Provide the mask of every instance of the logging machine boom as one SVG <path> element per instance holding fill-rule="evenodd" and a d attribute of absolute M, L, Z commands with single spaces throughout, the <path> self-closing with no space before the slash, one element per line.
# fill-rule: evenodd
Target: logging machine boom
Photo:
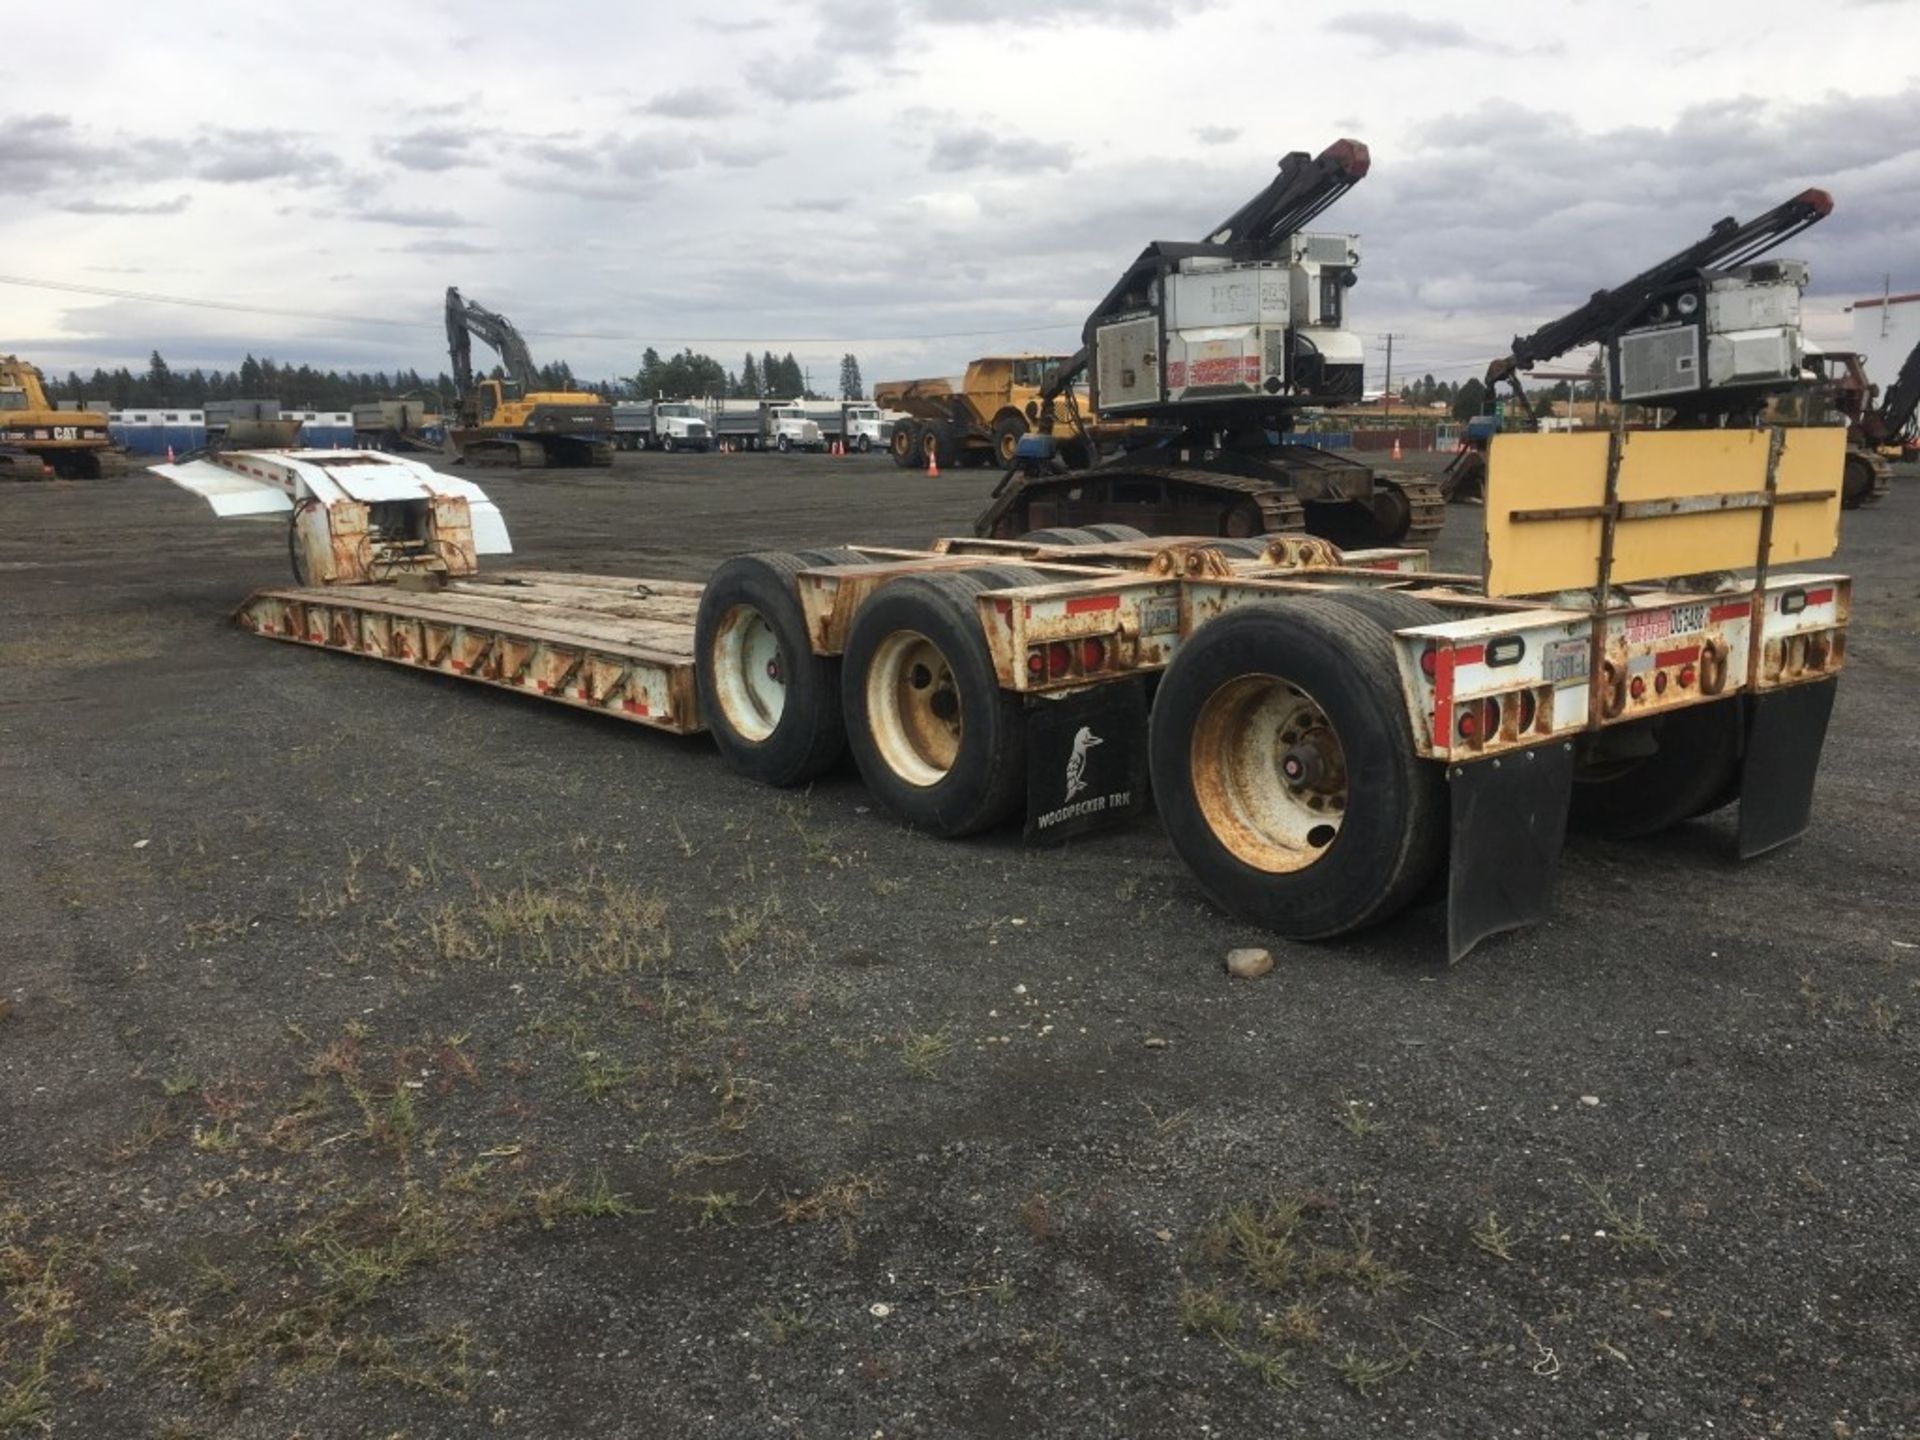
<path fill-rule="evenodd" d="M 612 464 L 613 426 L 611 407 L 596 394 L 574 391 L 543 391 L 526 342 L 504 316 L 464 299 L 454 286 L 446 291 L 446 324 L 454 379 L 460 395 L 459 412 L 447 432 L 447 450 L 456 461 L 519 466 L 607 466 Z M 474 378 L 470 340 L 476 336 L 498 352 L 507 379 Z"/>
<path fill-rule="evenodd" d="M 1215 534 L 1232 537 L 1303 528 L 1345 544 L 1417 543 L 1437 533 L 1444 514 L 1438 488 L 1412 476 L 1384 475 L 1349 457 L 1284 442 L 1299 410 L 1359 401 L 1364 390 L 1362 341 L 1344 327 L 1344 300 L 1360 260 L 1357 236 L 1304 228 L 1368 173 L 1369 151 L 1356 140 L 1340 140 L 1317 156 L 1289 153 L 1271 184 L 1197 242 L 1153 242 L 1141 254 L 1086 320 L 1082 348 L 1047 379 L 1033 416 L 1040 434 L 1016 460 L 975 527 L 982 536 L 1011 537 L 1035 527 L 1126 521 L 1158 534 Z M 1083 471 L 1066 470 L 1052 441 L 1063 400 L 1069 434 L 1085 430 L 1071 387 L 1082 374 L 1089 376 L 1091 405 L 1103 420 L 1140 419 L 1159 428 L 1159 441 Z"/>
<path fill-rule="evenodd" d="M 1809 273 L 1803 261 L 1762 261 L 1759 257 L 1827 216 L 1833 204 L 1825 191 L 1810 189 L 1743 224 L 1724 217 L 1702 239 L 1610 290 L 1597 291 L 1584 305 L 1513 342 L 1511 352 L 1491 365 L 1485 377 L 1489 397 L 1505 384 L 1529 419 L 1534 413 L 1520 376 L 1580 346 L 1601 345 L 1610 400 L 1669 409 L 1678 428 L 1752 427 L 1783 394 L 1807 391 L 1810 362 L 1800 327 L 1800 301 Z M 1849 509 L 1881 498 L 1887 490 L 1887 466 L 1872 450 L 1857 446 L 1848 452 L 1842 483 L 1842 503 Z M 1481 493 L 1485 464 L 1483 444 L 1468 444 L 1441 479 L 1448 499 L 1473 499 Z"/>

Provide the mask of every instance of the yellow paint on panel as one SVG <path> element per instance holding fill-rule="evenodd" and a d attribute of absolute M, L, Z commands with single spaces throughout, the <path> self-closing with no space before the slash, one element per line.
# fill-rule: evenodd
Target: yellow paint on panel
<path fill-rule="evenodd" d="M 1608 439 L 1605 434 L 1498 435 L 1489 454 L 1486 519 L 1489 593 L 1522 596 L 1597 584 L 1602 525 L 1598 517 L 1515 522 L 1515 511 L 1599 506 L 1605 497 Z M 1624 434 L 1617 493 L 1621 504 L 1765 492 L 1769 439 L 1765 430 L 1632 431 Z M 1617 584 L 1755 566 L 1763 511 L 1751 507 L 1624 520 L 1616 525 L 1611 577 Z M 1788 429 L 1776 477 L 1777 493 L 1833 492 L 1828 500 L 1775 506 L 1771 566 L 1826 557 L 1836 548 L 1845 432 L 1837 427 Z"/>

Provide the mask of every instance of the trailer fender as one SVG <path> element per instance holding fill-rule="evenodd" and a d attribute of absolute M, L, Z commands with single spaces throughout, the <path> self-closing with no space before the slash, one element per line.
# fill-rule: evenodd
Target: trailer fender
<path fill-rule="evenodd" d="M 1055 698 L 1036 700 L 1028 714 L 1026 839 L 1049 844 L 1130 822 L 1146 809 L 1148 712 L 1147 691 L 1143 679 L 1097 686 Z"/>
<path fill-rule="evenodd" d="M 1450 797 L 1450 845 L 1448 887 L 1448 955 L 1456 963 L 1483 940 L 1501 932 L 1537 923 L 1548 916 L 1559 857 L 1563 848 L 1572 794 L 1574 763 L 1572 744 L 1560 741 L 1450 768 L 1448 776 Z"/>
<path fill-rule="evenodd" d="M 1814 783 L 1838 684 L 1832 679 L 1762 692 L 1750 698 L 1738 827 L 1739 855 L 1746 860 L 1798 838 L 1809 824 Z"/>

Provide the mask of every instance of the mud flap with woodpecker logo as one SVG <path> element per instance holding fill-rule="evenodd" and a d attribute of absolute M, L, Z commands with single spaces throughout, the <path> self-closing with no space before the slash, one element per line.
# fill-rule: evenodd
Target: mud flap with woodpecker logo
<path fill-rule="evenodd" d="M 1027 739 L 1028 802 L 1025 836 L 1031 842 L 1049 843 L 1130 822 L 1147 808 L 1147 708 L 1144 685 L 1136 681 L 1098 686 L 1060 699 L 1037 702 L 1029 712 Z"/>
<path fill-rule="evenodd" d="M 1457 962 L 1483 940 L 1500 932 L 1539 922 L 1548 916 L 1559 856 L 1564 844 L 1572 793 L 1573 755 L 1571 744 L 1554 742 L 1451 768 L 1449 775 L 1451 826 L 1448 895 L 1448 960 Z"/>

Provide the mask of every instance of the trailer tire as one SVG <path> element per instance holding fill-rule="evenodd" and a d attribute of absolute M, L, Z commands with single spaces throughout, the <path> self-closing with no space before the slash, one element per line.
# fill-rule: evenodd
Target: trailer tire
<path fill-rule="evenodd" d="M 779 453 L 786 454 L 790 452 L 791 446 L 790 438 L 787 435 L 783 434 L 777 437 L 776 443 L 776 447 Z"/>
<path fill-rule="evenodd" d="M 1443 771 L 1415 752 L 1391 645 L 1378 622 L 1330 599 L 1303 598 L 1243 606 L 1200 628 L 1174 658 L 1155 697 L 1149 747 L 1152 784 L 1162 821 L 1174 849 L 1223 909 L 1294 939 L 1328 938 L 1387 920 L 1422 890 L 1444 845 L 1446 801 Z M 1298 764 L 1290 781 L 1283 767 Z"/>
<path fill-rule="evenodd" d="M 1109 522 L 1094 524 L 1083 528 L 1101 543 L 1127 542 L 1148 539 L 1146 532 L 1129 524 Z"/>
<path fill-rule="evenodd" d="M 785 787 L 805 783 L 826 771 L 845 749 L 837 662 L 813 653 L 794 578 L 804 569 L 845 562 L 827 558 L 831 551 L 800 554 L 766 553 L 737 556 L 721 564 L 703 591 L 696 619 L 695 661 L 702 719 L 731 769 L 763 784 Z"/>
<path fill-rule="evenodd" d="M 1001 689 L 973 599 L 983 589 L 1045 582 L 1045 576 L 1020 566 L 989 566 L 973 570 L 905 576 L 880 587 L 856 616 L 847 643 L 842 673 L 842 698 L 850 750 L 875 802 L 901 821 L 944 837 L 959 837 L 987 829 L 1009 817 L 1023 798 L 1026 772 L 1025 710 L 1019 694 Z"/>
<path fill-rule="evenodd" d="M 1646 837 L 1724 806 L 1738 797 L 1741 736 L 1741 705 L 1728 699 L 1685 707 L 1600 734 L 1618 745 L 1621 733 L 1642 729 L 1656 746 L 1651 754 L 1608 762 L 1592 758 L 1590 741 L 1577 744 L 1569 827 L 1603 839 L 1622 840 Z"/>
<path fill-rule="evenodd" d="M 1329 591 L 1326 598 L 1368 617 L 1390 635 L 1393 631 L 1446 623 L 1448 617 L 1440 607 L 1402 592 L 1384 589 L 1350 588 Z"/>

